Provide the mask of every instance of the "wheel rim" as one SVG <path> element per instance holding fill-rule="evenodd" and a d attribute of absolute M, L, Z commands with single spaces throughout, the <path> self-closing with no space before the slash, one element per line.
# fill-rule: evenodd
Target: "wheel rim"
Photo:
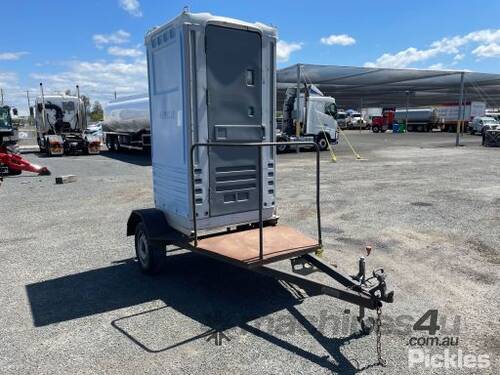
<path fill-rule="evenodd" d="M 142 266 L 146 266 L 148 262 L 149 257 L 149 253 L 148 246 L 145 234 L 141 233 L 137 241 L 137 254 L 139 261 L 140 262 Z"/>
<path fill-rule="evenodd" d="M 278 151 L 283 152 L 285 151 L 287 146 L 285 145 L 279 145 L 278 147 Z"/>
<path fill-rule="evenodd" d="M 327 143 L 325 139 L 323 137 L 321 140 L 320 138 L 319 145 L 321 149 L 326 149 L 327 145 Z"/>

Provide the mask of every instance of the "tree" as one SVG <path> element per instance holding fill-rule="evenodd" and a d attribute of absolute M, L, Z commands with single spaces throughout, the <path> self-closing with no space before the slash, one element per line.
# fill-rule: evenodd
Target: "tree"
<path fill-rule="evenodd" d="M 70 96 L 71 96 L 71 90 L 70 89 L 66 89 L 64 93 L 65 95 Z"/>
<path fill-rule="evenodd" d="M 90 117 L 91 121 L 102 121 L 103 119 L 103 110 L 102 105 L 98 102 L 100 101 L 95 101 L 93 105 L 90 113 Z"/>

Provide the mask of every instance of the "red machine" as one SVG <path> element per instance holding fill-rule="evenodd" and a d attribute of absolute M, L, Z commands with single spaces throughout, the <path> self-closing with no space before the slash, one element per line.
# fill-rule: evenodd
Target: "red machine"
<path fill-rule="evenodd" d="M 5 145 L 0 145 L 0 174 L 2 166 L 7 170 L 7 174 L 15 175 L 20 174 L 25 171 L 36 173 L 39 175 L 51 175 L 50 171 L 46 167 L 42 167 L 31 163 L 17 154 L 10 153 Z"/>
<path fill-rule="evenodd" d="M 380 116 L 372 116 L 372 123 L 371 128 L 374 133 L 382 132 L 383 133 L 388 130 L 392 129 L 392 125 L 395 119 L 395 108 L 383 108 L 382 115 Z"/>
<path fill-rule="evenodd" d="M 39 174 L 40 175 L 50 175 L 50 171 L 45 167 L 38 166 L 31 163 L 20 156 L 12 147 L 17 144 L 17 137 L 15 134 L 15 130 L 12 125 L 12 119 L 10 113 L 11 108 L 8 106 L 0 106 L 0 180 L 3 174 L 17 175 L 23 172 L 21 171 L 27 171 Z"/>

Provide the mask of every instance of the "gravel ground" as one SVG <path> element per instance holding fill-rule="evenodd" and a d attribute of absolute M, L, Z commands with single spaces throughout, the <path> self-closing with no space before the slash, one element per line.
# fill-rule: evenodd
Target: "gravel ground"
<path fill-rule="evenodd" d="M 132 209 L 152 206 L 151 163 L 143 154 L 113 154 L 105 152 L 98 156 L 47 158 L 34 154 L 26 155 L 31 161 L 50 167 L 53 177 L 23 176 L 7 178 L 0 188 L 0 261 L 3 267 L 0 276 L 0 372 L 5 374 L 102 373 L 190 373 L 284 374 L 311 373 L 373 373 L 396 374 L 430 372 L 420 363 L 409 369 L 410 337 L 430 337 L 426 331 L 412 331 L 413 324 L 429 309 L 437 309 L 440 327 L 436 337 L 458 337 L 459 343 L 448 351 L 489 355 L 490 367 L 482 370 L 462 368 L 438 369 L 434 373 L 498 373 L 500 346 L 499 334 L 500 196 L 500 149 L 480 147 L 480 137 L 463 136 L 464 147 L 454 148 L 454 134 L 375 134 L 353 131 L 347 134 L 364 160 L 356 160 L 344 142 L 336 148 L 338 163 L 330 162 L 328 152 L 322 153 L 322 213 L 326 260 L 353 274 L 365 245 L 371 244 L 375 250 L 368 260 L 368 269 L 384 267 L 395 292 L 395 303 L 383 307 L 382 347 L 388 366 L 376 366 L 375 335 L 360 336 L 355 323 L 356 307 L 322 295 L 303 299 L 297 291 L 265 277 L 183 251 L 173 252 L 163 273 L 153 278 L 141 275 L 133 258 L 133 240 L 125 236 L 126 219 Z M 280 154 L 278 166 L 279 213 L 282 221 L 314 236 L 315 232 L 313 152 Z M 54 175 L 76 174 L 77 182 L 55 186 Z M 424 346 L 426 353 L 443 354 L 445 347 Z M 287 261 L 276 266 L 289 269 Z M 320 273 L 310 277 L 326 280 Z"/>

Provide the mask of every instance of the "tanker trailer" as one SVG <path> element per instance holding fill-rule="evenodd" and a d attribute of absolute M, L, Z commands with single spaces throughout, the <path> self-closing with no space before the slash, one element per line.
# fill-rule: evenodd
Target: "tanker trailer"
<path fill-rule="evenodd" d="M 401 124 L 406 124 L 406 120 L 408 117 L 407 131 L 411 132 L 415 131 L 420 132 L 428 132 L 432 130 L 437 124 L 438 120 L 437 111 L 433 108 L 417 108 L 413 109 L 408 109 L 408 115 L 406 109 L 397 109 L 395 113 L 395 121 Z"/>
<path fill-rule="evenodd" d="M 126 149 L 131 150 L 149 150 L 151 143 L 150 127 L 149 106 L 149 98 L 147 93 L 120 98 L 109 103 L 104 107 L 104 120 L 102 125 L 104 141 L 109 150 L 116 152 Z"/>

